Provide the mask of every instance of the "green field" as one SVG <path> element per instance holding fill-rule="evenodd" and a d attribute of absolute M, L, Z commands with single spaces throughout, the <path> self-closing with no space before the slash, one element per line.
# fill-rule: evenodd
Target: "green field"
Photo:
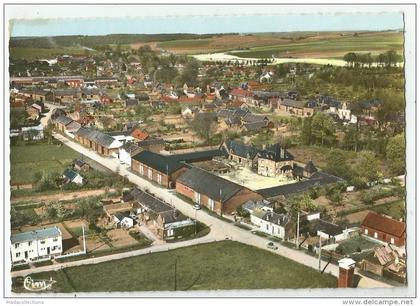
<path fill-rule="evenodd" d="M 327 274 L 322 275 L 317 271 L 278 255 L 273 254 L 267 251 L 230 241 L 213 243 L 183 248 L 170 251 L 145 255 L 98 264 L 68 268 L 57 272 L 48 272 L 32 275 L 33 279 L 46 279 L 50 277 L 57 281 L 53 290 L 57 292 L 98 292 L 121 291 L 158 291 L 175 289 L 175 261 L 177 261 L 176 270 L 176 290 L 254 289 L 275 288 L 330 288 L 338 286 L 336 278 Z M 17 284 L 13 289 L 18 292 L 22 290 Z"/>
<path fill-rule="evenodd" d="M 393 218 L 399 220 L 400 218 L 404 218 L 405 219 L 406 212 L 405 211 L 405 203 L 402 199 L 401 201 L 398 201 L 383 205 L 377 206 L 372 208 L 372 210 L 380 214 L 385 214 L 392 217 Z"/>
<path fill-rule="evenodd" d="M 184 40 L 173 40 L 160 43 L 157 45 L 161 48 L 188 48 L 201 47 L 209 45 L 211 43 L 211 39 L 188 39 Z"/>
<path fill-rule="evenodd" d="M 323 39 L 309 40 L 305 40 L 301 42 L 267 46 L 251 48 L 243 51 L 231 52 L 229 54 L 245 58 L 271 58 L 272 54 L 278 57 L 288 57 L 286 56 L 300 57 L 304 56 L 318 58 L 324 57 L 331 58 L 338 58 L 349 52 L 370 52 L 376 54 L 389 50 L 394 50 L 401 54 L 403 49 L 403 33 L 371 33 L 358 36 L 347 36 Z"/>
<path fill-rule="evenodd" d="M 9 53 L 11 59 L 24 59 L 29 60 L 42 59 L 46 59 L 55 57 L 59 55 L 64 55 L 64 54 L 76 56 L 80 56 L 89 54 L 93 53 L 82 48 L 74 47 L 67 47 L 45 48 L 18 47 L 10 47 Z"/>
<path fill-rule="evenodd" d="M 63 172 L 65 167 L 69 165 L 73 159 L 81 155 L 66 146 L 53 144 L 48 144 L 42 142 L 42 143 L 11 146 L 10 158 L 11 164 L 11 185 L 20 184 L 29 184 L 34 182 L 34 173 L 46 171 L 49 172 Z"/>

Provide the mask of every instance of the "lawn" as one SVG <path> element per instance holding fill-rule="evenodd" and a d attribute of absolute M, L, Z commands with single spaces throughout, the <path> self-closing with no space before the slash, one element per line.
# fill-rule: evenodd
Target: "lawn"
<path fill-rule="evenodd" d="M 42 173 L 43 171 L 50 172 L 63 172 L 65 167 L 70 164 L 73 159 L 81 155 L 66 146 L 53 144 L 49 144 L 42 142 L 36 144 L 11 146 L 10 160 L 11 162 L 11 184 L 28 184 L 34 182 L 34 173 L 38 172 Z"/>
<path fill-rule="evenodd" d="M 175 262 L 176 264 L 176 290 L 258 289 L 271 288 L 331 288 L 337 286 L 337 278 L 327 274 L 321 275 L 315 270 L 281 256 L 236 242 L 228 241 L 219 242 L 177 249 L 170 251 L 145 255 L 93 265 L 74 267 L 55 272 L 48 272 L 32 275 L 33 279 L 46 279 L 50 277 L 57 281 L 54 288 L 55 292 L 98 292 L 121 291 L 158 291 L 175 289 Z M 22 291 L 15 287 L 14 291 Z"/>

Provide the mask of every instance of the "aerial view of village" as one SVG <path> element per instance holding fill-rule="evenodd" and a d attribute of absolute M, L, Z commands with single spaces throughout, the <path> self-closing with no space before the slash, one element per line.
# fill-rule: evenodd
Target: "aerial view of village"
<path fill-rule="evenodd" d="M 163 24 L 160 31 L 149 31 L 159 20 L 152 20 L 146 30 L 120 31 L 118 19 L 107 21 L 112 26 L 105 26 L 101 20 L 58 20 L 36 24 L 15 19 L 8 38 L 8 113 L 10 149 L 10 211 L 10 234 L 5 237 L 12 292 L 16 294 L 77 294 L 97 292 L 193 291 L 320 288 L 397 288 L 407 286 L 405 87 L 404 58 L 404 26 L 401 14 L 394 13 L 385 18 L 367 17 L 375 27 L 363 27 L 363 15 L 358 22 L 343 21 L 343 30 L 317 28 L 316 16 L 309 16 L 304 29 L 292 30 L 278 26 L 278 30 L 247 27 L 239 31 L 234 18 L 221 30 L 210 25 L 194 27 L 200 20 L 185 16 L 180 24 L 191 23 L 188 31 L 177 25 L 178 19 Z M 105 32 L 77 32 L 89 22 Z M 74 32 L 54 32 L 61 21 L 64 29 L 75 28 Z"/>

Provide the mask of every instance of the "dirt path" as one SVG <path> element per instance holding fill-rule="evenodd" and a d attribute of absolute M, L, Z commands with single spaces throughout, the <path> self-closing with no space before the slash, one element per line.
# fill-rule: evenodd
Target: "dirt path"
<path fill-rule="evenodd" d="M 96 190 L 91 190 L 72 192 L 61 192 L 53 194 L 43 195 L 24 196 L 20 197 L 16 197 L 11 199 L 11 204 L 24 201 L 44 202 L 59 201 L 63 201 L 82 198 L 86 197 L 103 195 L 106 191 L 103 189 L 94 189 Z M 115 192 L 115 189 L 109 189 L 109 192 Z"/>

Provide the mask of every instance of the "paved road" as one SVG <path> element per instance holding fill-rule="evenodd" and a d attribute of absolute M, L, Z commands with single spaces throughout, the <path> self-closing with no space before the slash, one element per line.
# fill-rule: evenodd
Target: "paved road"
<path fill-rule="evenodd" d="M 152 184 L 148 181 L 130 172 L 125 166 L 121 166 L 116 158 L 104 157 L 59 134 L 54 133 L 53 136 L 74 150 L 100 163 L 111 170 L 125 177 L 131 182 L 143 189 L 146 189 L 160 198 L 174 206 L 185 215 L 198 220 L 210 226 L 213 240 L 222 240 L 228 238 L 245 244 L 250 245 L 267 250 L 266 245 L 268 241 L 266 238 L 260 237 L 253 234 L 230 223 L 224 221 L 212 216 L 201 210 L 199 211 L 194 210 L 191 205 L 176 196 L 175 191 L 162 188 Z M 318 259 L 297 250 L 278 245 L 278 250 L 270 250 L 271 252 L 276 253 L 295 261 L 318 270 Z M 359 284 L 369 288 L 382 287 L 391 287 L 390 285 L 361 275 L 362 280 Z M 330 273 L 335 276 L 338 276 L 338 266 L 329 263 L 324 273 Z M 325 266 L 327 262 L 321 261 L 321 267 Z"/>

